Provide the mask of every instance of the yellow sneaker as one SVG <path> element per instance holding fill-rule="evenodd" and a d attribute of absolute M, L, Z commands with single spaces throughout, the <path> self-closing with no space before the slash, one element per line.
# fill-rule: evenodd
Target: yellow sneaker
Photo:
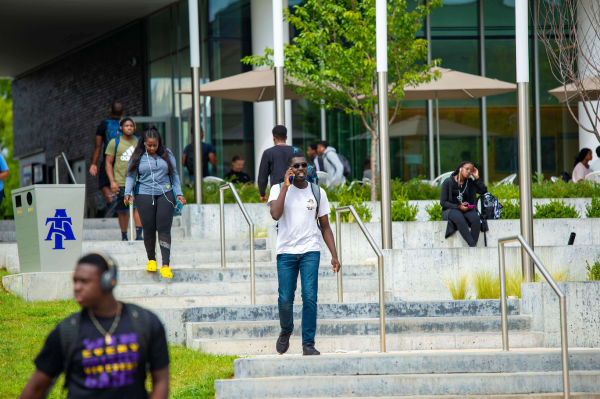
<path fill-rule="evenodd" d="M 160 270 L 161 275 L 165 278 L 173 278 L 173 275 L 171 271 L 170 267 L 162 267 Z"/>
<path fill-rule="evenodd" d="M 154 260 L 150 260 L 147 265 L 147 266 L 146 270 L 150 272 L 156 272 L 157 270 L 157 262 Z"/>

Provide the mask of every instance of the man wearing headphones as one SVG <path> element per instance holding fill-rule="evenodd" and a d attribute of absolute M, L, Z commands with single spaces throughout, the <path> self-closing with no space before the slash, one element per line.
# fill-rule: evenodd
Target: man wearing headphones
<path fill-rule="evenodd" d="M 84 398 L 94 398 L 167 399 L 169 388 L 169 356 L 164 328 L 155 314 L 135 305 L 118 302 L 112 293 L 117 277 L 117 267 L 109 257 L 100 253 L 91 253 L 81 258 L 73 275 L 74 295 L 83 310 L 64 319 L 49 335 L 43 348 L 35 360 L 36 370 L 21 394 L 21 399 L 45 398 L 54 381 L 61 373 L 65 372 L 65 386 L 69 399 Z M 147 369 L 152 377 L 152 392 L 149 397 L 145 387 Z"/>

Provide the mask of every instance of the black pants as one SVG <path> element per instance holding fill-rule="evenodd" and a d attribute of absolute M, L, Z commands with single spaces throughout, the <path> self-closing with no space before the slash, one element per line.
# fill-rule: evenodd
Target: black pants
<path fill-rule="evenodd" d="M 163 265 L 170 265 L 171 231 L 173 216 L 175 200 L 173 192 L 169 191 L 164 195 L 149 195 L 139 194 L 135 196 L 136 203 L 141 221 L 143 230 L 144 242 L 147 254 L 149 260 L 156 260 L 156 232 L 158 232 L 159 245 L 161 252 Z"/>
<path fill-rule="evenodd" d="M 475 210 L 470 210 L 466 212 L 463 212 L 457 209 L 451 209 L 448 215 L 448 220 L 454 223 L 457 227 L 462 237 L 463 237 L 470 247 L 476 247 L 481 228 L 480 218 L 478 214 Z M 471 229 L 469 232 L 469 226 Z"/>

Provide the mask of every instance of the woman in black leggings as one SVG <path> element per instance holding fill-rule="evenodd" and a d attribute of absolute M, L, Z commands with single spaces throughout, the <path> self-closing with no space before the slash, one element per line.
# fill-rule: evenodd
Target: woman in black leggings
<path fill-rule="evenodd" d="M 144 235 L 144 242 L 148 258 L 147 271 L 153 272 L 157 271 L 156 252 L 156 232 L 158 232 L 158 241 L 162 257 L 161 275 L 166 278 L 173 278 L 170 267 L 171 229 L 176 201 L 187 204 L 182 192 L 179 177 L 175 167 L 176 162 L 172 152 L 163 145 L 162 138 L 155 126 L 150 123 L 146 128 L 131 157 L 128 167 L 125 192 L 130 193 L 134 189 L 136 204 L 138 208 Z M 132 199 L 131 195 L 127 195 L 124 200 L 127 205 Z"/>
<path fill-rule="evenodd" d="M 442 209 L 442 219 L 449 221 L 445 237 L 448 238 L 458 230 L 470 247 L 476 247 L 481 229 L 481 223 L 479 214 L 477 208 L 477 194 L 483 194 L 487 192 L 487 188 L 483 182 L 479 177 L 479 172 L 474 166 L 472 162 L 466 161 L 461 163 L 451 176 L 442 183 L 440 202 Z"/>

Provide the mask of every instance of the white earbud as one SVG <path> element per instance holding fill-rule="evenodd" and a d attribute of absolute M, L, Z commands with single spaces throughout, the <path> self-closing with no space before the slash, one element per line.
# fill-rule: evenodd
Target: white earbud
<path fill-rule="evenodd" d="M 149 158 L 147 147 L 146 146 L 146 150 L 147 162 L 148 162 L 153 182 L 152 189 L 152 205 L 154 205 L 154 186 L 158 184 L 155 182 L 153 172 Z M 176 209 L 176 205 L 168 199 L 164 190 L 162 186 L 158 185 L 161 189 L 166 200 Z"/>

